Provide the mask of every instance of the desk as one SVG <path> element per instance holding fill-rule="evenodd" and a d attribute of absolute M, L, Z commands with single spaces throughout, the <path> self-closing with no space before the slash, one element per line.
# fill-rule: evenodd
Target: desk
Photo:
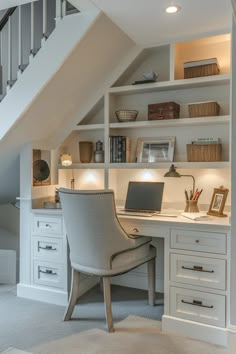
<path fill-rule="evenodd" d="M 145 217 L 129 216 L 122 215 L 119 218 L 122 225 L 128 233 L 134 233 L 152 237 L 154 244 L 158 238 L 164 240 L 164 314 L 162 320 L 162 329 L 186 335 L 198 339 L 224 345 L 226 341 L 227 332 L 225 328 L 229 322 L 229 268 L 230 230 L 229 219 L 213 217 L 209 220 L 201 221 L 195 221 L 179 216 L 177 218 L 157 216 L 149 218 Z M 29 283 L 18 284 L 17 295 L 29 298 L 58 304 L 66 306 L 69 289 L 69 268 L 66 235 L 61 210 L 39 209 L 32 209 L 31 250 L 30 260 L 31 268 L 31 275 Z M 86 291 L 96 283 L 98 279 L 88 276 L 81 281 L 82 291 Z M 42 270 L 40 278 L 38 270 L 39 266 Z"/>
<path fill-rule="evenodd" d="M 162 329 L 175 332 L 195 338 L 225 345 L 227 341 L 225 328 L 229 322 L 229 263 L 230 231 L 229 218 L 213 218 L 203 221 L 193 221 L 180 215 L 176 218 L 156 216 L 152 218 L 131 216 L 119 216 L 120 222 L 127 232 L 147 236 L 152 236 L 154 242 L 156 238 L 164 238 L 164 314 L 162 320 Z"/>

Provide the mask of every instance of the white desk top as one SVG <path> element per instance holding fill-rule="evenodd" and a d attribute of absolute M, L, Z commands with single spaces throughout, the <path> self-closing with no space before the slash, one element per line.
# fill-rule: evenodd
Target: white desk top
<path fill-rule="evenodd" d="M 209 216 L 209 220 L 201 220 L 197 221 L 186 218 L 181 215 L 182 211 L 174 210 L 162 210 L 163 215 L 165 213 L 171 215 L 177 215 L 177 217 L 162 216 L 162 215 L 158 216 L 146 217 L 135 216 L 125 215 L 118 215 L 119 219 L 125 221 L 125 219 L 130 220 L 138 221 L 139 220 L 145 223 L 162 225 L 181 226 L 181 224 L 185 225 L 190 224 L 188 225 L 205 226 L 209 226 L 225 227 L 230 228 L 230 216 L 225 217 L 221 217 Z M 51 209 L 41 208 L 39 209 L 32 209 L 32 212 L 37 213 L 62 215 L 62 209 Z"/>

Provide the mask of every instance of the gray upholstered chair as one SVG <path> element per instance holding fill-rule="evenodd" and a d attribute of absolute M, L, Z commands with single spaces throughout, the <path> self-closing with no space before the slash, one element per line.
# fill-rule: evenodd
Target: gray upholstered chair
<path fill-rule="evenodd" d="M 72 278 L 70 296 L 68 306 L 65 313 L 64 320 L 70 320 L 73 310 L 78 298 L 79 278 L 80 272 L 90 274 L 97 275 L 103 278 L 104 297 L 107 323 L 109 332 L 113 332 L 113 325 L 111 305 L 110 277 L 124 273 L 148 261 L 148 280 L 149 304 L 154 306 L 155 284 L 155 265 L 156 249 L 150 243 L 151 237 L 137 236 L 127 234 L 120 224 L 116 214 L 114 199 L 114 194 L 112 190 L 80 191 L 61 188 L 59 190 L 62 209 L 70 251 L 70 258 L 72 270 Z"/>

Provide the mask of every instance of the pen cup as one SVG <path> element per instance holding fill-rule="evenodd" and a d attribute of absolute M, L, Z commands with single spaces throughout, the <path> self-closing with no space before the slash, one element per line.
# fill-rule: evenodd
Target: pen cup
<path fill-rule="evenodd" d="M 199 212 L 197 201 L 198 200 L 188 200 L 187 199 L 185 208 L 184 212 L 190 212 L 194 213 L 195 212 Z"/>

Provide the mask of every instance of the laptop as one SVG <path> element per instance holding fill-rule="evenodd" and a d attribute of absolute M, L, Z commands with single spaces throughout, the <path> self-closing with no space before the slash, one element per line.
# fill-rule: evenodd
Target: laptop
<path fill-rule="evenodd" d="M 124 215 L 153 216 L 160 213 L 161 211 L 162 200 L 164 187 L 164 182 L 137 182 L 131 181 L 129 183 L 126 197 L 125 208 L 118 208 L 117 214 Z"/>

